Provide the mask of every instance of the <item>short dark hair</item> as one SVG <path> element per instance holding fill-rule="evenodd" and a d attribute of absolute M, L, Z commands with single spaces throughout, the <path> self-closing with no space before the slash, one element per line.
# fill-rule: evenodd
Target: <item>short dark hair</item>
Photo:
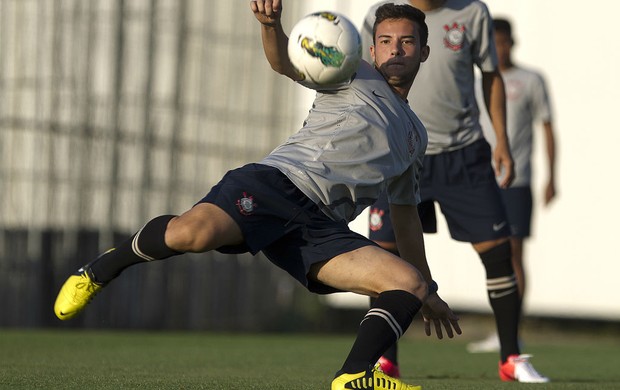
<path fill-rule="evenodd" d="M 512 38 L 512 30 L 511 23 L 506 19 L 499 18 L 495 18 L 493 21 L 493 27 L 495 31 L 498 31 L 503 32 L 508 35 L 508 37 Z"/>
<path fill-rule="evenodd" d="M 376 18 L 373 27 L 373 43 L 375 43 L 376 30 L 379 23 L 389 19 L 407 19 L 417 23 L 419 25 L 420 43 L 422 46 L 426 46 L 428 41 L 428 27 L 425 21 L 425 15 L 421 10 L 409 5 L 397 5 L 393 3 L 387 3 L 382 5 L 377 9 L 375 14 Z"/>

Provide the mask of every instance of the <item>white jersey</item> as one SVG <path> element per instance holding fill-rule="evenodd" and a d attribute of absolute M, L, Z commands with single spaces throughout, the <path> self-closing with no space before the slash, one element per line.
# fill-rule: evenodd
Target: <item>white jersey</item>
<path fill-rule="evenodd" d="M 419 175 L 427 142 L 427 136 L 424 127 L 405 101 L 392 90 L 379 72 L 366 62 L 362 61 L 352 82 L 335 91 L 318 92 L 312 107 L 301 129 L 259 163 L 278 168 L 307 196 L 321 207 L 325 213 L 335 220 L 351 221 L 365 209 L 376 201 L 382 191 L 386 189 L 391 203 L 416 205 L 419 201 Z"/>
<path fill-rule="evenodd" d="M 446 0 L 442 7 L 425 13 L 429 32 L 430 55 L 427 61 L 422 63 L 408 97 L 412 108 L 423 122 L 428 132 L 429 140 L 427 154 L 434 154 L 459 149 L 483 137 L 479 121 L 479 111 L 475 96 L 475 86 L 474 65 L 486 72 L 494 71 L 497 67 L 497 57 L 493 40 L 492 19 L 486 6 L 482 1 L 468 0 Z M 363 53 L 369 58 L 368 49 L 372 42 L 372 27 L 374 23 L 376 10 L 382 2 L 372 7 L 367 14 L 362 29 Z M 395 1 L 400 4 L 411 4 L 407 1 Z"/>
<path fill-rule="evenodd" d="M 508 70 L 501 73 L 506 87 L 507 125 L 507 132 L 515 170 L 515 178 L 511 187 L 530 186 L 532 177 L 531 158 L 533 146 L 533 128 L 535 123 L 552 122 L 552 112 L 549 98 L 543 77 L 537 72 L 517 66 L 514 66 Z M 495 146 L 495 134 L 490 120 L 487 115 L 481 115 L 481 122 L 485 135 L 493 147 Z M 478 99 L 482 102 L 482 93 L 478 82 Z"/>

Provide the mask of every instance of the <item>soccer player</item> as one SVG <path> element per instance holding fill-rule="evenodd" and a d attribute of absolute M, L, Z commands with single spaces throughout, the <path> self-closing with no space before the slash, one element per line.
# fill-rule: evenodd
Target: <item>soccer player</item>
<path fill-rule="evenodd" d="M 508 144 L 505 125 L 505 98 L 504 85 L 498 67 L 494 43 L 491 17 L 485 4 L 475 0 L 412 0 L 398 2 L 413 5 L 426 13 L 432 54 L 427 62 L 422 65 L 409 94 L 409 102 L 427 129 L 429 138 L 420 181 L 421 201 L 417 209 L 425 232 L 436 232 L 435 201 L 445 216 L 453 240 L 471 243 L 485 267 L 488 296 L 495 318 L 501 346 L 499 366 L 499 376 L 503 381 L 546 382 L 547 378 L 536 372 L 528 360 L 529 355 L 522 355 L 518 343 L 518 333 L 520 314 L 520 299 L 511 259 L 510 231 L 496 178 L 500 176 L 499 186 L 507 188 L 513 179 L 513 164 Z M 386 198 L 382 197 L 370 210 L 370 237 L 384 248 L 395 253 L 399 253 L 392 227 L 396 216 L 389 208 Z M 493 153 L 484 137 L 479 121 L 479 113 L 475 97 L 474 67 L 478 67 L 482 74 L 482 87 L 485 101 L 495 132 L 497 142 Z M 394 376 L 398 375 L 397 350 L 391 349 L 379 360 L 382 370 Z M 361 38 L 365 47 L 371 45 L 375 6 L 367 12 Z"/>
<path fill-rule="evenodd" d="M 541 123 L 544 130 L 545 146 L 547 157 L 547 181 L 544 193 L 544 204 L 548 205 L 556 197 L 555 164 L 555 140 L 551 106 L 549 96 L 544 79 L 539 73 L 514 63 L 512 59 L 512 51 L 514 44 L 511 25 L 508 20 L 495 18 L 493 22 L 495 42 L 499 63 L 499 69 L 506 85 L 507 131 L 511 153 L 514 159 L 515 179 L 509 188 L 502 189 L 501 193 L 511 230 L 512 260 L 520 296 L 522 302 L 526 289 L 526 277 L 523 264 L 524 242 L 530 235 L 533 203 L 532 188 L 532 168 L 531 160 L 533 145 L 533 128 L 536 123 Z M 491 352 L 499 349 L 498 335 L 494 333 L 485 339 L 468 345 L 469 352 Z M 488 121 L 482 120 L 483 129 L 491 144 L 494 144 L 493 132 Z"/>
<path fill-rule="evenodd" d="M 418 311 L 423 311 L 426 335 L 431 335 L 431 324 L 439 338 L 461 333 L 457 318 L 438 294 L 425 255 L 422 231 L 417 213 L 418 175 L 427 140 L 425 129 L 405 100 L 421 63 L 428 57 L 427 32 L 423 13 L 413 7 L 387 5 L 377 10 L 376 30 L 377 44 L 370 49 L 374 67 L 363 60 L 349 83 L 324 93 L 319 91 L 303 127 L 261 161 L 228 172 L 202 200 L 181 216 L 163 215 L 150 220 L 134 236 L 82 267 L 64 283 L 57 298 L 54 311 L 60 319 L 69 319 L 81 311 L 98 292 L 131 265 L 168 258 L 182 253 L 215 250 L 226 253 L 262 252 L 275 264 L 288 272 L 313 293 L 348 291 L 376 297 L 375 305 L 364 316 L 349 354 L 331 384 L 332 390 L 351 389 L 419 389 L 376 370 L 374 366 L 381 354 L 405 332 Z M 287 38 L 281 24 L 282 1 L 278 0 L 254 0 L 249 5 L 260 25 L 265 55 L 273 70 L 297 81 L 301 79 L 287 56 Z M 390 198 L 395 231 L 402 258 L 385 251 L 368 239 L 351 231 L 347 223 L 373 203 L 384 189 Z"/>

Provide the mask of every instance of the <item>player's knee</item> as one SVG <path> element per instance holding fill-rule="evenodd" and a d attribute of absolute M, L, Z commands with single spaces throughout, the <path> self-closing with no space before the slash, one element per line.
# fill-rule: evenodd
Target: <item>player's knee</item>
<path fill-rule="evenodd" d="M 421 273 L 412 266 L 407 272 L 399 272 L 397 277 L 395 277 L 397 281 L 397 287 L 392 289 L 397 289 L 406 291 L 416 296 L 421 300 L 425 300 L 427 295 L 427 291 L 428 285 Z"/>
<path fill-rule="evenodd" d="M 426 298 L 428 294 L 428 285 L 426 281 L 424 279 L 421 274 L 418 273 L 418 276 L 412 286 L 412 290 L 411 293 L 413 294 L 421 300 L 424 301 Z"/>
<path fill-rule="evenodd" d="M 202 252 L 208 249 L 210 244 L 208 228 L 204 226 L 198 226 L 191 221 L 184 220 L 180 218 L 176 218 L 169 223 L 165 238 L 166 240 L 166 244 L 172 249 L 182 252 Z"/>

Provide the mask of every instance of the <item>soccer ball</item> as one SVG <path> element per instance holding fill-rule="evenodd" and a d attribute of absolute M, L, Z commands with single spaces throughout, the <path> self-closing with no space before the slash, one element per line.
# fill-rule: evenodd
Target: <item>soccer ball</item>
<path fill-rule="evenodd" d="M 310 14 L 301 19 L 293 28 L 290 35 L 287 48 L 290 61 L 296 69 L 304 78 L 300 83 L 311 88 L 318 89 L 348 82 L 356 70 L 362 55 L 362 48 L 360 35 L 356 28 L 345 16 L 332 12 L 325 11 Z"/>

